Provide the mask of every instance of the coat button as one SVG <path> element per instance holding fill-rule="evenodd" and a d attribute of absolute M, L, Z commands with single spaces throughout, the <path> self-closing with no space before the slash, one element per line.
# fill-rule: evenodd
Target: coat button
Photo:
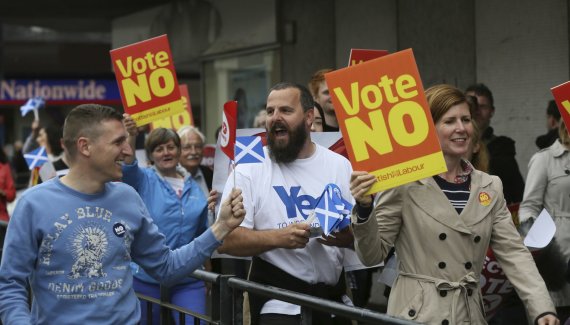
<path fill-rule="evenodd" d="M 440 235 L 439 233 L 439 239 L 441 240 L 445 240 L 447 236 L 446 235 L 445 233 L 441 233 Z"/>
<path fill-rule="evenodd" d="M 439 262 L 438 266 L 440 269 L 444 269 L 446 267 L 446 263 L 444 262 Z"/>
<path fill-rule="evenodd" d="M 449 325 L 449 321 L 446 319 L 445 319 L 440 323 L 443 325 Z"/>
<path fill-rule="evenodd" d="M 444 290 L 440 290 L 439 293 L 441 297 L 446 297 L 447 293 L 448 292 Z"/>
<path fill-rule="evenodd" d="M 473 289 L 469 288 L 468 287 L 467 292 L 468 296 L 472 296 L 473 292 Z"/>
<path fill-rule="evenodd" d="M 481 238 L 478 234 L 476 237 L 475 235 L 474 241 L 475 243 L 479 243 L 481 239 Z"/>
<path fill-rule="evenodd" d="M 414 317 L 416 313 L 417 312 L 413 309 L 410 309 L 408 313 L 408 314 L 410 317 Z"/>
<path fill-rule="evenodd" d="M 471 269 L 472 267 L 472 263 L 470 262 L 466 262 L 465 265 L 466 270 L 467 269 Z"/>

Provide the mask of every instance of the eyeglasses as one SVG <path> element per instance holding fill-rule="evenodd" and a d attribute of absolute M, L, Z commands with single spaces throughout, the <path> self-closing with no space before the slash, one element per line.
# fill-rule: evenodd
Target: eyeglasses
<path fill-rule="evenodd" d="M 182 150 L 202 150 L 203 148 L 203 144 L 187 144 L 182 146 Z"/>

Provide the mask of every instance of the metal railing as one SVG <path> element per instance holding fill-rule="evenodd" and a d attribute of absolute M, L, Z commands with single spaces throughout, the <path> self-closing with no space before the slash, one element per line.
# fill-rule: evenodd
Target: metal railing
<path fill-rule="evenodd" d="M 178 306 L 173 305 L 167 302 L 168 293 L 165 289 L 161 289 L 161 300 L 137 294 L 139 298 L 147 302 L 147 308 L 148 318 L 152 318 L 150 304 L 155 303 L 161 307 L 160 318 L 160 325 L 168 325 L 172 323 L 171 310 L 178 312 L 179 324 L 185 324 L 184 314 L 194 316 L 194 324 L 200 324 L 200 320 L 210 324 L 231 325 L 239 325 L 236 321 L 236 315 L 242 312 L 242 307 L 237 298 L 245 291 L 252 294 L 269 297 L 301 306 L 301 325 L 311 324 L 313 310 L 329 313 L 356 321 L 377 324 L 389 324 L 412 325 L 417 323 L 396 318 L 364 308 L 355 307 L 324 299 L 246 280 L 230 275 L 222 275 L 197 269 L 192 275 L 195 278 L 212 283 L 212 316 L 199 314 Z"/>

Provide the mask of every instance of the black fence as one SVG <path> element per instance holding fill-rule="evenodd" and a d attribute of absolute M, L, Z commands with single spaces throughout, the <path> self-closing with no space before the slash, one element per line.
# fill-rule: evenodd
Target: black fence
<path fill-rule="evenodd" d="M 194 317 L 194 324 L 200 324 L 200 320 L 209 324 L 232 325 L 241 325 L 242 306 L 240 298 L 244 291 L 253 294 L 269 297 L 301 306 L 301 325 L 311 324 L 313 310 L 325 312 L 360 322 L 375 324 L 395 324 L 410 325 L 418 323 L 396 318 L 364 308 L 350 306 L 336 302 L 271 286 L 261 284 L 246 280 L 230 275 L 222 275 L 215 273 L 198 270 L 192 276 L 212 284 L 212 308 L 211 316 L 199 314 L 171 304 L 167 302 L 168 293 L 165 289 L 161 289 L 161 300 L 137 294 L 139 298 L 146 301 L 148 318 L 151 318 L 151 303 L 155 303 L 161 306 L 160 325 L 173 325 L 172 311 L 177 311 L 179 324 L 185 324 L 185 315 L 190 315 Z"/>
<path fill-rule="evenodd" d="M 391 324 L 412 325 L 417 323 L 396 318 L 364 308 L 355 307 L 324 299 L 250 281 L 231 275 L 223 275 L 206 271 L 198 270 L 191 275 L 195 278 L 211 283 L 211 316 L 197 313 L 168 302 L 169 295 L 166 288 L 161 288 L 161 300 L 139 294 L 137 296 L 146 302 L 146 308 L 149 321 L 152 321 L 152 303 L 160 305 L 160 325 L 167 325 L 174 324 L 173 310 L 179 324 L 185 324 L 185 315 L 194 316 L 194 325 L 203 322 L 210 324 L 229 325 L 242 325 L 242 300 L 243 292 L 269 297 L 301 306 L 301 325 L 311 324 L 313 310 L 325 312 L 360 322 L 375 324 Z M 0 220 L 0 231 L 6 229 L 8 223 Z M 0 259 L 2 251 L 2 246 L 0 246 Z"/>

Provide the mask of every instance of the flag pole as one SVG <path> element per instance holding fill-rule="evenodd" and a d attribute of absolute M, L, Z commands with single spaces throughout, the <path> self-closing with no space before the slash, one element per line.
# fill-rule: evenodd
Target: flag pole
<path fill-rule="evenodd" d="M 236 186 L 236 171 L 237 165 L 235 161 L 233 160 L 232 159 L 233 169 L 233 184 L 234 184 L 233 188 L 236 188 L 237 184 Z"/>

